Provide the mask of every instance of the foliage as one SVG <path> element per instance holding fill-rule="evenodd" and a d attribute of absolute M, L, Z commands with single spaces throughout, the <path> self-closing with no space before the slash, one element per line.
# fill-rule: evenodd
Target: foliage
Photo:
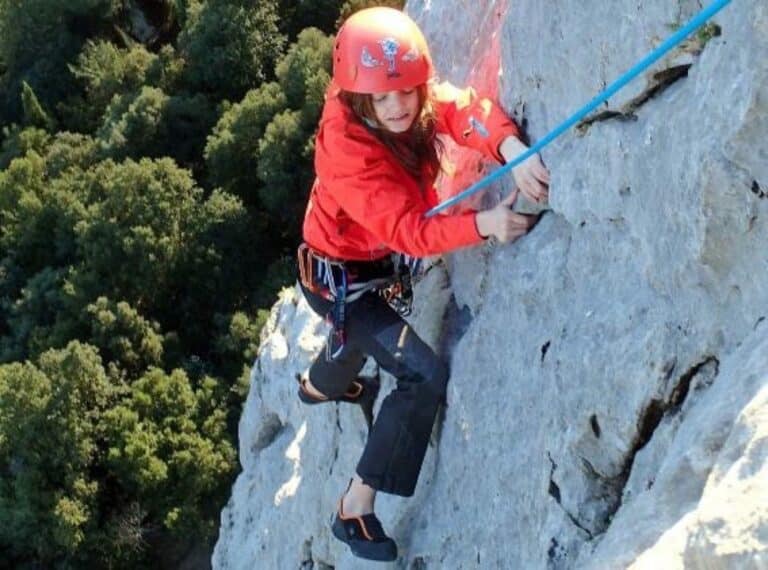
<path fill-rule="evenodd" d="M 173 157 L 180 163 L 192 167 L 199 158 L 205 143 L 206 135 L 214 121 L 214 110 L 206 97 L 201 94 L 193 96 L 168 96 L 159 88 L 144 86 L 138 92 L 115 96 L 106 111 L 103 124 L 97 133 L 104 156 L 119 159 L 130 157 L 159 157 L 164 155 Z"/>
<path fill-rule="evenodd" d="M 22 128 L 14 124 L 12 128 L 4 127 L 4 138 L 0 155 L 0 169 L 5 170 L 13 159 L 19 157 L 26 155 L 29 151 L 35 151 L 42 155 L 50 141 L 50 134 L 43 129 L 35 127 Z"/>
<path fill-rule="evenodd" d="M 212 532 L 212 521 L 206 516 L 207 498 L 221 488 L 234 468 L 235 452 L 226 435 L 226 417 L 215 380 L 205 377 L 196 390 L 186 375 L 181 369 L 168 374 L 154 367 L 132 385 L 128 399 L 105 414 L 106 438 L 109 443 L 105 461 L 120 482 L 125 492 L 145 506 L 147 517 L 158 522 L 171 533 L 204 535 Z"/>
<path fill-rule="evenodd" d="M 87 42 L 78 57 L 76 63 L 69 66 L 72 75 L 82 83 L 84 92 L 83 96 L 71 98 L 61 107 L 70 127 L 77 131 L 94 132 L 113 98 L 125 93 L 135 93 L 145 85 L 168 91 L 175 88 L 183 72 L 184 62 L 178 56 L 172 46 L 164 46 L 158 54 L 150 52 L 140 43 L 125 50 L 106 40 L 92 40 Z"/>
<path fill-rule="evenodd" d="M 73 90 L 73 82 L 66 65 L 79 51 L 84 42 L 118 13 L 122 3 L 118 0 L 25 0 L 21 2 L 14 0 L 0 0 L 0 61 L 4 62 L 6 70 L 0 79 L 0 124 L 18 122 L 21 116 L 20 96 L 23 81 L 27 82 L 38 96 L 44 108 L 50 108 Z"/>
<path fill-rule="evenodd" d="M 37 364 L 19 363 L 0 366 L 0 455 L 3 465 L 10 466 L 0 482 L 0 544 L 12 557 L 33 555 L 39 560 L 49 564 L 60 556 L 76 553 L 96 528 L 99 484 L 93 477 L 92 467 L 99 454 L 100 420 L 113 392 L 96 351 L 87 345 L 74 342 L 62 350 L 44 353 Z"/>
<path fill-rule="evenodd" d="M 379 6 L 384 6 L 402 10 L 405 4 L 405 0 L 346 0 L 342 6 L 340 12 L 337 22 L 337 26 L 341 26 L 344 20 L 357 11 L 367 8 Z"/>
<path fill-rule="evenodd" d="M 267 83 L 256 89 L 249 91 L 242 101 L 232 106 L 222 115 L 208 139 L 204 154 L 211 183 L 239 196 L 247 203 L 254 204 L 254 190 L 257 184 L 256 171 L 258 167 L 259 141 L 264 135 L 264 131 L 275 114 L 285 109 L 287 105 L 287 99 L 277 83 Z"/>
<path fill-rule="evenodd" d="M 31 87 L 24 80 L 22 83 L 22 103 L 24 115 L 24 120 L 25 124 L 50 131 L 54 129 L 55 125 L 40 103 Z"/>
<path fill-rule="evenodd" d="M 267 128 L 259 146 L 260 161 L 257 172 L 262 185 L 259 189 L 259 196 L 266 209 L 273 214 L 283 217 L 291 217 L 294 212 L 285 208 L 295 201 L 294 193 L 300 181 L 308 181 L 302 175 L 301 162 L 305 163 L 309 158 L 304 151 L 307 135 L 301 127 L 301 115 L 299 111 L 287 110 L 275 116 Z"/>
<path fill-rule="evenodd" d="M 243 101 L 233 106 L 225 112 L 208 141 L 205 152 L 208 169 L 213 183 L 241 196 L 248 204 L 262 207 L 285 224 L 283 231 L 288 235 L 295 235 L 299 232 L 298 224 L 312 177 L 313 136 L 320 113 L 325 89 L 330 78 L 330 59 L 332 39 L 316 29 L 310 28 L 300 32 L 298 39 L 276 65 L 277 84 L 269 83 L 247 94 Z"/>
<path fill-rule="evenodd" d="M 0 460 L 10 468 L 0 482 L 0 546 L 21 562 L 30 555 L 47 565 L 66 559 L 90 567 L 103 566 L 107 560 L 138 561 L 142 556 L 142 536 L 156 524 L 172 535 L 210 536 L 212 529 L 213 498 L 221 493 L 234 468 L 235 453 L 226 433 L 226 414 L 218 382 L 205 377 L 196 388 L 180 369 L 168 374 L 153 367 L 127 389 L 111 383 L 94 347 L 73 341 L 65 349 L 48 351 L 35 363 L 16 363 L 0 366 Z M 102 482 L 93 478 L 97 473 L 109 474 Z M 127 530 L 126 521 L 135 527 Z"/>
<path fill-rule="evenodd" d="M 307 28 L 300 33 L 296 42 L 289 49 L 284 57 L 278 62 L 275 71 L 279 84 L 287 99 L 287 104 L 290 108 L 303 111 L 302 120 L 306 126 L 315 127 L 323 100 L 324 90 L 330 80 L 331 68 L 331 56 L 333 39 L 315 28 Z"/>
<path fill-rule="evenodd" d="M 284 47 L 285 38 L 278 30 L 277 0 L 211 0 L 190 7 L 187 22 L 179 41 L 182 52 L 189 64 L 186 77 L 192 89 L 220 98 L 239 100 L 251 87 L 269 79 L 272 67 Z"/>
<path fill-rule="evenodd" d="M 190 544 L 210 544 L 234 476 L 237 423 L 263 326 L 278 291 L 295 280 L 294 253 L 311 178 L 314 137 L 330 72 L 333 24 L 339 15 L 340 0 L 166 0 L 128 3 L 118 0 L 0 0 L 0 295 L 0 568 L 178 568 Z"/>
<path fill-rule="evenodd" d="M 129 93 L 115 97 L 106 112 L 103 124 L 97 133 L 106 155 L 118 159 L 124 158 L 130 153 L 135 153 L 135 156 L 158 156 L 163 147 L 161 142 L 166 136 L 164 130 L 165 126 L 162 117 L 169 98 L 161 89 L 145 86 L 137 93 Z"/>
<path fill-rule="evenodd" d="M 309 27 L 315 27 L 326 33 L 334 32 L 341 5 L 344 0 L 317 0 L 310 2 L 303 0 L 281 0 L 279 11 L 281 15 L 280 27 L 287 35 L 290 41 L 294 41 L 302 30 Z"/>
<path fill-rule="evenodd" d="M 149 321 L 143 317 L 125 301 L 115 302 L 102 296 L 85 308 L 90 319 L 91 333 L 90 340 L 110 362 L 118 362 L 129 377 L 136 377 L 145 369 L 162 365 L 163 347 L 163 340 L 159 332 L 160 328 L 159 323 Z"/>

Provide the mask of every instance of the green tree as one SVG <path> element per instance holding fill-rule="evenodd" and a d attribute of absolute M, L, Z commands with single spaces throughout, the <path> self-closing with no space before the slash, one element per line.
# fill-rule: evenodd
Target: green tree
<path fill-rule="evenodd" d="M 79 199 L 77 191 L 62 191 L 61 187 L 48 179 L 45 170 L 45 159 L 31 150 L 25 157 L 14 160 L 6 170 L 0 173 L 0 310 L 0 361 L 26 358 L 31 346 L 40 351 L 51 346 L 46 340 L 54 334 L 54 328 L 64 307 L 63 287 L 67 274 L 67 268 L 74 258 L 76 249 L 74 225 L 84 215 L 85 207 Z"/>
<path fill-rule="evenodd" d="M 74 225 L 84 214 L 84 206 L 81 200 L 82 195 L 78 188 L 63 187 L 57 182 L 50 181 L 46 173 L 45 158 L 31 150 L 24 158 L 14 160 L 5 171 L 0 172 L 0 252 L 2 263 L 11 263 L 22 269 L 22 276 L 27 278 L 48 267 L 58 267 L 70 261 L 74 253 Z"/>
<path fill-rule="evenodd" d="M 4 136 L 2 147 L 0 151 L 0 174 L 8 167 L 13 159 L 22 157 L 31 151 L 35 151 L 39 154 L 44 154 L 49 143 L 51 135 L 43 129 L 35 127 L 19 127 L 17 124 L 12 126 L 3 128 Z"/>
<path fill-rule="evenodd" d="M 145 86 L 138 91 L 115 96 L 107 109 L 103 124 L 97 133 L 105 155 L 114 159 L 170 156 L 187 167 L 202 166 L 200 159 L 206 136 L 215 120 L 215 113 L 207 98 L 200 94 L 193 96 L 168 96 L 160 88 Z"/>
<path fill-rule="evenodd" d="M 318 28 L 326 33 L 333 33 L 340 13 L 340 7 L 344 0 L 316 0 L 312 3 L 301 0 L 281 0 L 279 10 L 281 15 L 280 24 L 281 28 L 287 35 L 290 41 L 294 41 L 302 30 L 311 27 Z"/>
<path fill-rule="evenodd" d="M 324 98 L 324 92 L 330 80 L 333 38 L 314 28 L 307 28 L 300 33 L 297 40 L 278 63 L 275 70 L 278 81 L 286 97 L 289 108 L 302 111 L 304 125 L 310 129 L 315 129 Z"/>
<path fill-rule="evenodd" d="M 181 551 L 192 542 L 203 543 L 215 535 L 219 512 L 233 480 L 236 425 L 263 324 L 279 287 L 294 280 L 293 251 L 311 178 L 314 135 L 330 73 L 332 39 L 328 35 L 341 0 L 166 0 L 126 3 L 121 0 L 0 0 L 0 122 L 5 125 L 0 136 L 0 474 L 0 567 L 116 568 L 177 567 Z M 284 52 L 287 33 L 295 42 Z M 320 29 L 301 30 L 310 22 Z"/>
<path fill-rule="evenodd" d="M 66 169 L 74 167 L 85 168 L 95 163 L 98 159 L 96 145 L 94 139 L 88 136 L 66 131 L 50 134 L 44 130 L 34 127 L 22 128 L 15 126 L 5 129 L 7 135 L 0 150 L 0 171 L 7 169 L 13 159 L 22 158 L 32 151 L 43 157 L 44 171 L 47 176 L 54 177 Z"/>
<path fill-rule="evenodd" d="M 254 86 L 270 79 L 271 71 L 285 44 L 285 38 L 278 28 L 277 0 L 209 0 L 204 3 L 189 5 L 186 24 L 179 38 L 180 48 L 189 64 L 186 77 L 192 89 L 203 92 L 216 99 L 240 100 L 246 92 Z"/>
<path fill-rule="evenodd" d="M 208 139 L 204 154 L 211 184 L 222 188 L 241 197 L 246 204 L 255 205 L 257 196 L 255 191 L 258 183 L 256 175 L 259 156 L 259 141 L 263 136 L 266 128 L 276 114 L 287 107 L 287 98 L 277 83 L 267 83 L 248 92 L 241 102 L 231 106 L 221 117 Z"/>
<path fill-rule="evenodd" d="M 236 378 L 244 372 L 243 368 L 249 370 L 257 355 L 261 329 L 269 312 L 261 310 L 255 319 L 243 311 L 239 311 L 229 315 L 216 314 L 214 318 L 214 322 L 216 329 L 216 334 L 213 346 L 223 368 L 222 372 L 228 377 Z"/>
<path fill-rule="evenodd" d="M 102 125 L 97 134 L 106 155 L 119 160 L 128 156 L 139 157 L 145 156 L 154 157 L 160 156 L 163 150 L 163 142 L 167 137 L 166 124 L 163 120 L 163 113 L 170 98 L 160 89 L 144 85 L 137 94 L 132 92 L 117 96 L 112 101 L 108 108 Z"/>
<path fill-rule="evenodd" d="M 236 197 L 215 191 L 206 199 L 189 174 L 167 159 L 98 163 L 85 170 L 74 166 L 52 179 L 47 176 L 45 159 L 33 151 L 21 159 L 16 159 L 0 177 L 0 306 L 4 309 L 0 318 L 1 355 L 4 360 L 26 357 L 63 344 L 72 338 L 85 338 L 106 351 L 109 335 L 121 336 L 119 329 L 109 329 L 96 334 L 89 306 L 102 297 L 125 303 L 142 318 L 162 324 L 164 336 L 179 331 L 173 344 L 176 349 L 205 355 L 214 315 L 253 305 L 253 292 L 259 288 L 260 276 L 273 258 L 266 218 L 255 221 Z M 157 359 L 119 357 L 114 347 L 102 354 L 130 370 L 158 363 Z M 131 340 L 132 351 L 144 341 L 156 346 L 159 341 L 150 339 L 148 327 L 141 325 L 142 333 Z M 49 156 L 59 156 L 67 146 L 59 140 L 48 146 Z M 169 351 L 168 362 L 179 366 L 178 350 Z M 162 334 L 153 324 L 154 334 Z"/>
<path fill-rule="evenodd" d="M 105 297 L 99 297 L 95 302 L 88 305 L 86 311 L 90 320 L 91 333 L 89 341 L 98 347 L 103 358 L 127 373 L 130 378 L 136 378 L 145 370 L 152 366 L 162 366 L 163 348 L 163 340 L 158 322 L 151 322 L 144 318 L 125 301 L 116 302 L 111 301 Z"/>
<path fill-rule="evenodd" d="M 135 44 L 128 48 L 121 48 L 109 41 L 103 40 L 93 40 L 87 42 L 77 58 L 77 62 L 69 66 L 71 73 L 82 85 L 83 93 L 71 96 L 60 107 L 70 129 L 85 132 L 94 132 L 100 124 L 109 105 L 115 97 L 136 93 L 144 86 L 154 87 L 166 92 L 173 92 L 177 87 L 184 68 L 184 63 L 171 45 L 166 45 L 157 53 L 150 52 L 142 44 Z"/>
<path fill-rule="evenodd" d="M 152 160 L 144 159 L 138 162 L 130 160 L 120 163 L 108 160 L 66 181 L 70 187 L 77 186 L 87 195 L 88 215 L 75 225 L 79 262 L 71 281 L 80 294 L 90 301 L 103 295 L 125 301 L 145 315 L 156 315 L 160 307 L 172 310 L 176 286 L 175 278 L 178 265 L 183 256 L 192 216 L 201 195 L 188 171 L 179 168 L 169 159 Z"/>
<path fill-rule="evenodd" d="M 43 354 L 37 365 L 28 362 L 0 366 L 0 462 L 5 468 L 0 485 L 0 546 L 13 558 L 25 558 L 31 555 L 45 564 L 78 551 L 96 528 L 99 518 L 97 495 L 99 486 L 93 478 L 93 467 L 98 460 L 101 415 L 108 406 L 112 392 L 100 359 L 92 347 L 74 342 L 64 349 Z"/>
<path fill-rule="evenodd" d="M 86 170 L 97 163 L 100 158 L 100 150 L 97 141 L 91 136 L 66 131 L 62 131 L 55 134 L 45 149 L 45 168 L 46 176 L 51 180 L 61 177 L 67 177 L 65 171 L 69 169 Z"/>
<path fill-rule="evenodd" d="M 129 400 L 104 414 L 109 444 L 107 461 L 128 495 L 135 498 L 143 505 L 151 519 L 160 523 L 164 529 L 182 536 L 189 532 L 208 539 L 214 529 L 214 522 L 209 515 L 218 505 L 213 499 L 219 496 L 235 467 L 235 452 L 226 435 L 226 414 L 217 392 L 218 382 L 205 378 L 196 391 L 186 374 L 179 369 L 168 375 L 158 369 L 152 369 L 131 386 Z"/>
<path fill-rule="evenodd" d="M 19 296 L 6 305 L 6 313 L 5 322 L 7 334 L 0 339 L 0 362 L 19 361 L 29 357 L 34 357 L 54 346 L 60 346 L 77 334 L 73 329 L 77 322 L 71 319 L 65 287 L 67 270 L 46 267 L 26 280 Z"/>
<path fill-rule="evenodd" d="M 74 89 L 74 82 L 66 66 L 77 54 L 86 40 L 104 27 L 113 18 L 117 16 L 122 5 L 121 0 L 26 0 L 22 2 L 14 0 L 0 0 L 0 59 L 6 68 L 0 79 L 0 123 L 21 122 L 21 100 L 22 82 L 26 81 L 36 94 L 44 108 L 52 109 Z"/>
<path fill-rule="evenodd" d="M 314 134 L 321 110 L 324 93 L 330 77 L 332 39 L 315 28 L 308 28 L 300 33 L 296 42 L 276 66 L 276 75 L 286 97 L 289 109 L 276 114 L 265 130 L 259 144 L 257 173 L 261 183 L 258 192 L 261 204 L 272 214 L 284 222 L 284 236 L 288 242 L 296 241 L 299 231 L 299 223 L 313 175 L 312 160 L 314 145 Z"/>
<path fill-rule="evenodd" d="M 49 131 L 53 131 L 55 127 L 55 123 L 46 112 L 43 108 L 29 84 L 22 80 L 22 102 L 24 114 L 24 124 L 36 127 Z"/>
<path fill-rule="evenodd" d="M 214 191 L 195 213 L 193 222 L 194 232 L 191 236 L 179 272 L 182 283 L 175 305 L 176 313 L 174 330 L 182 331 L 182 339 L 190 353 L 205 356 L 209 354 L 212 343 L 212 332 L 215 315 L 228 313 L 234 310 L 254 307 L 252 296 L 261 281 L 264 268 L 270 263 L 273 255 L 268 227 L 264 218 L 254 220 L 238 198 L 220 191 Z"/>
<path fill-rule="evenodd" d="M 262 184 L 259 190 L 259 198 L 269 212 L 285 221 L 295 220 L 297 203 L 304 202 L 310 181 L 306 168 L 310 158 L 306 131 L 302 128 L 301 111 L 287 110 L 277 115 L 268 126 L 259 144 L 259 156 L 258 175 Z M 295 231 L 295 225 L 291 229 Z"/>
<path fill-rule="evenodd" d="M 373 7 L 382 6 L 394 8 L 402 10 L 405 4 L 405 0 L 346 0 L 341 8 L 339 18 L 337 22 L 337 27 L 341 25 L 351 14 L 363 9 Z"/>

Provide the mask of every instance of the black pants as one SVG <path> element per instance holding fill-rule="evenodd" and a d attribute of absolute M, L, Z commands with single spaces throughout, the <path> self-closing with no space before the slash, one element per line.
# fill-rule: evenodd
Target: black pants
<path fill-rule="evenodd" d="M 310 368 L 310 381 L 319 391 L 329 397 L 341 396 L 360 372 L 367 355 L 373 357 L 379 366 L 397 378 L 397 387 L 385 399 L 373 426 L 357 468 L 357 473 L 366 484 L 382 492 L 404 496 L 412 496 L 419 475 L 439 405 L 444 400 L 448 374 L 447 369 L 434 352 L 394 310 L 374 291 L 347 305 L 346 312 L 346 345 L 335 360 L 327 360 L 325 349 L 321 350 Z M 311 308 L 321 316 L 326 316 L 332 304 L 320 296 L 301 287 Z"/>

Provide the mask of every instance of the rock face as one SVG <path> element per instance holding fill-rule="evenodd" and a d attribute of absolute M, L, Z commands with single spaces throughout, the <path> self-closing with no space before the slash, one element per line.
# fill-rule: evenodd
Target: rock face
<path fill-rule="evenodd" d="M 451 360 L 448 406 L 435 432 L 415 497 L 408 499 L 380 495 L 376 510 L 402 551 L 395 568 L 614 569 L 768 569 L 768 141 L 768 5 L 762 0 L 739 0 L 720 13 L 714 26 L 612 99 L 601 113 L 542 152 L 552 174 L 550 210 L 530 234 L 516 243 L 461 251 L 434 265 L 417 289 L 416 330 Z M 330 535 L 329 519 L 361 452 L 367 431 L 361 413 L 349 404 L 302 407 L 295 395 L 294 374 L 304 371 L 323 340 L 324 326 L 295 291 L 285 291 L 266 330 L 240 427 L 240 458 L 243 468 L 224 513 L 212 565 L 217 569 L 368 568 Z M 570 3 L 521 0 L 478 2 L 420 0 L 408 2 L 408 11 L 424 27 L 441 77 L 463 85 L 491 54 L 483 46 L 499 38 L 498 99 L 535 141 L 595 95 L 699 9 L 699 2 L 658 0 Z M 484 201 L 498 199 L 496 187 Z"/>

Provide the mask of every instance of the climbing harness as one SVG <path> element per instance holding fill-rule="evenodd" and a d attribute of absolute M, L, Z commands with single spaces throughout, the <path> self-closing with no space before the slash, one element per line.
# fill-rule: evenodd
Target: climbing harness
<path fill-rule="evenodd" d="M 381 290 L 381 295 L 387 302 L 399 315 L 404 317 L 410 315 L 412 311 L 413 296 L 412 285 L 412 273 L 411 268 L 406 259 L 407 256 L 400 255 L 397 265 L 396 280 L 388 287 Z"/>
<path fill-rule="evenodd" d="M 513 168 L 534 155 L 573 126 L 626 85 L 669 51 L 680 43 L 688 36 L 702 26 L 718 12 L 729 4 L 731 0 L 716 0 L 702 10 L 687 23 L 597 96 L 551 131 L 535 144 L 508 163 L 455 196 L 439 204 L 427 212 L 426 217 L 431 217 L 465 199 L 496 180 Z"/>
<path fill-rule="evenodd" d="M 346 305 L 355 301 L 368 292 L 376 290 L 402 317 L 410 314 L 412 305 L 411 268 L 418 271 L 422 260 L 400 255 L 396 265 L 391 256 L 369 262 L 363 261 L 347 261 L 330 258 L 302 243 L 298 249 L 299 279 L 305 288 L 331 302 L 332 306 L 326 317 L 331 327 L 326 345 L 326 355 L 329 361 L 337 358 L 346 344 L 345 322 L 346 318 Z"/>

